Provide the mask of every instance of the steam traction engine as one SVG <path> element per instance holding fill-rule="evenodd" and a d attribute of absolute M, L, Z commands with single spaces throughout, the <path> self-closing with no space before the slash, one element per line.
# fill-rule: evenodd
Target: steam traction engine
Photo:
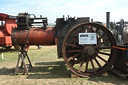
<path fill-rule="evenodd" d="M 116 60 L 113 66 L 113 67 L 112 71 L 117 75 L 121 77 L 126 78 L 128 75 L 127 76 L 128 72 L 128 22 L 127 22 L 122 19 L 118 22 L 110 22 L 110 12 L 107 12 L 107 28 L 111 31 L 117 42 L 118 47 L 115 48 L 118 49 L 117 52 Z"/>
<path fill-rule="evenodd" d="M 25 50 L 28 45 L 50 45 L 55 44 L 55 40 L 57 37 L 57 48 L 58 56 L 59 58 L 63 57 L 64 60 L 67 65 L 70 69 L 71 71 L 80 76 L 85 77 L 87 76 L 92 77 L 99 76 L 101 75 L 110 69 L 112 65 L 113 65 L 117 55 L 117 49 L 114 48 L 118 46 L 115 39 L 112 33 L 105 27 L 99 24 L 89 22 L 89 17 L 80 17 L 76 19 L 76 18 L 69 17 L 65 18 L 57 18 L 56 21 L 56 26 L 54 27 L 47 27 L 47 18 L 40 17 L 40 18 L 35 17 L 35 15 L 32 17 L 30 14 L 26 13 L 20 13 L 17 17 L 17 28 L 12 30 L 12 39 L 13 43 L 17 50 L 18 50 L 22 53 L 19 55 L 19 59 L 21 58 L 22 60 L 21 67 L 25 66 L 24 67 L 27 74 L 28 72 L 24 60 L 24 58 L 26 55 L 30 63 L 30 67 L 32 67 L 31 63 Z M 18 60 L 16 69 L 15 73 L 19 72 L 18 71 L 19 60 Z M 37 20 L 38 22 L 35 21 Z"/>
<path fill-rule="evenodd" d="M 10 48 L 12 45 L 11 36 L 11 32 L 14 27 L 15 29 L 17 25 L 15 19 L 17 18 L 14 16 L 9 15 L 1 13 L 0 14 L 0 47 Z"/>

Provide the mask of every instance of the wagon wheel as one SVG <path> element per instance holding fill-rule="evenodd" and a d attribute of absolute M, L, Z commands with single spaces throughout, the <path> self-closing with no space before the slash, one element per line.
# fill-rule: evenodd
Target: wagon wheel
<path fill-rule="evenodd" d="M 63 44 L 62 51 L 65 62 L 70 69 L 71 71 L 80 76 L 85 77 L 87 76 L 92 77 L 99 76 L 106 72 L 110 69 L 113 64 L 115 60 L 117 50 L 112 48 L 112 46 L 117 46 L 115 39 L 110 31 L 105 27 L 99 24 L 93 23 L 83 23 L 75 26 L 69 31 L 64 39 Z M 97 44 L 88 44 L 90 45 L 84 44 L 79 44 L 79 33 L 96 33 L 97 40 Z M 108 43 L 106 47 L 105 43 Z M 106 37 L 105 38 L 105 39 L 102 38 Z M 103 33 L 100 33 L 101 32 Z"/>

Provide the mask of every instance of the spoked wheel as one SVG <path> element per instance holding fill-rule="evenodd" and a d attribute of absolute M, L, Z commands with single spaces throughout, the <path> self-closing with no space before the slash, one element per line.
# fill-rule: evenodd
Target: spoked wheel
<path fill-rule="evenodd" d="M 76 26 L 75 26 L 69 31 L 64 39 L 63 44 L 62 51 L 65 62 L 70 69 L 71 71 L 80 76 L 85 77 L 89 76 L 90 77 L 94 77 L 102 75 L 104 73 L 110 69 L 114 62 L 117 54 L 116 49 L 113 49 L 112 46 L 117 46 L 115 39 L 110 31 L 105 27 L 101 25 L 94 23 L 83 23 Z M 97 44 L 79 44 L 79 33 L 96 33 L 97 40 Z M 105 39 L 102 38 L 106 37 L 105 38 Z M 107 42 L 107 46 L 106 44 Z"/>

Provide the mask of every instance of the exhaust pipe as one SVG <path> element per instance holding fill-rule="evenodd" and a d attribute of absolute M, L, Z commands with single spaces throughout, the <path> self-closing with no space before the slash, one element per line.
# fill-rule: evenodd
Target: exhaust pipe
<path fill-rule="evenodd" d="M 93 22 L 93 19 L 91 19 L 91 22 Z"/>
<path fill-rule="evenodd" d="M 110 12 L 106 12 L 106 25 L 109 30 L 110 28 Z"/>

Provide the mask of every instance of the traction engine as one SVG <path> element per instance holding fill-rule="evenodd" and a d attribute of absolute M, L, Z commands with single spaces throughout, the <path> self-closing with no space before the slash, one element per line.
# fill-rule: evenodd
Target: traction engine
<path fill-rule="evenodd" d="M 15 22 L 16 17 L 14 16 L 9 15 L 1 13 L 0 14 L 0 47 L 9 48 L 11 48 L 12 44 L 11 37 L 11 33 L 12 29 L 17 27 L 16 20 Z"/>
<path fill-rule="evenodd" d="M 74 18 L 67 16 L 69 17 L 58 18 L 56 19 L 56 23 L 55 27 L 48 27 L 47 19 L 48 18 L 40 16 L 38 19 L 35 15 L 33 15 L 26 13 L 20 13 L 17 17 L 17 28 L 12 30 L 12 36 L 11 34 L 13 44 L 18 51 L 22 53 L 19 54 L 19 59 L 22 59 L 21 66 L 25 68 L 26 73 L 28 74 L 28 71 L 24 61 L 25 56 L 27 56 L 27 58 L 30 64 L 30 68 L 32 65 L 25 49 L 29 45 L 54 45 L 56 42 L 56 38 L 57 40 L 57 48 L 58 58 L 63 58 L 66 64 L 70 69 L 71 71 L 80 76 L 85 77 L 89 76 L 90 77 L 94 77 L 99 76 L 108 71 L 112 66 L 113 65 L 117 55 L 117 51 L 116 46 L 117 48 L 117 43 L 115 38 L 110 30 L 102 25 L 90 21 L 89 17 L 77 17 L 79 18 L 72 17 Z M 18 60 L 15 72 L 15 74 L 18 72 L 19 60 Z"/>

